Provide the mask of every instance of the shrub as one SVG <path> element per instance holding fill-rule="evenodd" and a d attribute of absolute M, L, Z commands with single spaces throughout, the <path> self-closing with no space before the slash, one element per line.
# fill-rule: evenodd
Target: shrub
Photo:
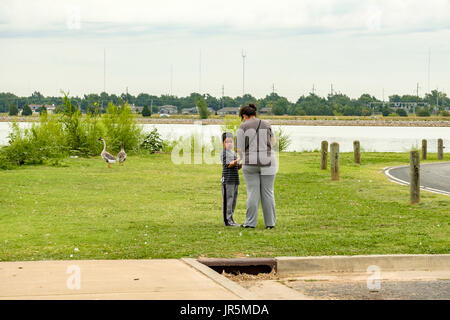
<path fill-rule="evenodd" d="M 209 113 L 206 101 L 201 97 L 196 97 L 195 99 L 195 103 L 199 111 L 200 117 L 202 119 L 207 119 L 209 115 Z"/>
<path fill-rule="evenodd" d="M 117 152 L 120 150 L 120 142 L 123 141 L 127 151 L 134 152 L 138 152 L 142 135 L 142 127 L 137 125 L 135 121 L 135 115 L 131 112 L 131 108 L 125 103 L 119 107 L 111 103 L 107 107 L 106 113 L 103 117 L 103 121 L 105 129 L 105 139 L 110 147 L 110 151 Z"/>
<path fill-rule="evenodd" d="M 146 134 L 140 146 L 143 149 L 151 153 L 155 153 L 155 152 L 163 150 L 164 144 L 156 128 L 154 128 L 150 133 Z"/>
<path fill-rule="evenodd" d="M 98 140 L 99 136 L 105 138 L 111 151 L 118 151 L 120 147 L 120 141 L 124 141 L 127 151 L 134 152 L 138 151 L 142 137 L 142 128 L 136 123 L 128 105 L 118 106 L 110 104 L 106 114 L 103 119 L 96 113 L 82 117 L 78 108 L 73 107 L 66 93 L 60 115 L 49 115 L 45 112 L 41 113 L 40 123 L 34 124 L 28 129 L 20 129 L 18 125 L 14 122 L 9 138 L 9 145 L 1 148 L 1 159 L 3 163 L 2 168 L 26 164 L 37 164 L 42 163 L 48 159 L 57 159 L 71 155 L 89 156 L 98 155 L 101 151 L 103 146 Z"/>
<path fill-rule="evenodd" d="M 146 107 L 145 105 L 142 111 L 142 115 L 143 117 L 147 117 L 151 116 L 151 112 L 150 108 L 146 105 Z"/>
<path fill-rule="evenodd" d="M 17 107 L 14 103 L 11 103 L 9 107 L 9 115 L 12 116 L 18 115 L 19 111 Z"/>
<path fill-rule="evenodd" d="M 274 132 L 276 139 L 276 146 L 278 147 L 278 151 L 281 152 L 286 151 L 291 143 L 291 139 L 289 135 L 283 131 L 281 127 L 278 128 L 278 129 L 274 131 Z"/>
<path fill-rule="evenodd" d="M 429 117 L 430 115 L 430 114 L 429 110 L 422 108 L 420 109 L 416 112 L 417 116 L 424 117 Z"/>
<path fill-rule="evenodd" d="M 445 117 L 449 117 L 450 116 L 450 112 L 445 110 L 444 110 L 440 112 L 440 115 Z"/>
<path fill-rule="evenodd" d="M 406 111 L 403 109 L 400 108 L 396 110 L 397 115 L 398 115 L 402 117 L 406 117 L 408 116 Z"/>
<path fill-rule="evenodd" d="M 30 105 L 26 105 L 23 107 L 22 114 L 23 116 L 27 116 L 32 115 L 32 111 L 30 107 L 28 106 Z"/>

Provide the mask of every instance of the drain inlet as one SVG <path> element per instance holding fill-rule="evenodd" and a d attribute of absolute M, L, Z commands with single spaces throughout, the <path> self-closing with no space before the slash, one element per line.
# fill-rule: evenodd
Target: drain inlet
<path fill-rule="evenodd" d="M 209 267 L 217 272 L 221 274 L 224 271 L 231 274 L 235 274 L 243 273 L 255 275 L 262 273 L 271 273 L 274 269 L 276 272 L 276 260 L 272 258 L 245 258 L 223 259 L 208 258 L 208 259 L 202 258 L 197 261 Z"/>

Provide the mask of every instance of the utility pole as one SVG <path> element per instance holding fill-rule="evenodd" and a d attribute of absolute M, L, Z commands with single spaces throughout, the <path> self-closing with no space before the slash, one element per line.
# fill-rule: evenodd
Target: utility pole
<path fill-rule="evenodd" d="M 104 85 L 103 92 L 106 92 L 106 50 L 104 47 Z"/>
<path fill-rule="evenodd" d="M 172 92 L 173 80 L 173 66 L 171 63 L 170 76 L 170 96 L 172 96 Z"/>
<path fill-rule="evenodd" d="M 242 53 L 241 53 L 243 61 L 243 97 L 245 94 L 245 61 L 246 55 L 243 49 L 242 48 Z"/>
<path fill-rule="evenodd" d="M 436 89 L 436 106 L 438 109 L 439 103 L 439 95 L 438 86 Z"/>
<path fill-rule="evenodd" d="M 313 83 L 312 92 L 313 96 L 315 93 L 315 86 Z"/>
<path fill-rule="evenodd" d="M 419 83 L 417 83 L 416 94 L 416 105 L 414 109 L 414 114 L 416 110 L 417 107 L 418 109 L 419 94 Z"/>
<path fill-rule="evenodd" d="M 222 85 L 222 110 L 224 107 L 224 85 Z"/>
<path fill-rule="evenodd" d="M 273 83 L 272 88 L 272 93 L 274 96 L 275 92 L 275 88 Z"/>
<path fill-rule="evenodd" d="M 200 95 L 202 90 L 201 87 L 201 73 L 202 69 L 201 71 L 202 59 L 202 54 L 200 49 L 199 60 L 199 93 Z"/>
<path fill-rule="evenodd" d="M 430 92 L 430 75 L 431 59 L 431 48 L 429 48 L 428 57 L 428 92 Z"/>
<path fill-rule="evenodd" d="M 331 96 L 333 96 L 333 84 L 331 84 Z"/>

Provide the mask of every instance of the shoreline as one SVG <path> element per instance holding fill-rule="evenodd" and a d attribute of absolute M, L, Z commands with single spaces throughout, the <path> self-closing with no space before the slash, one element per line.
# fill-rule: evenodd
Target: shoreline
<path fill-rule="evenodd" d="M 306 126 L 373 126 L 406 127 L 450 127 L 450 120 L 382 120 L 378 119 L 370 120 L 329 120 L 319 119 L 315 120 L 289 119 L 265 119 L 272 125 Z M 140 118 L 136 118 L 137 122 L 140 124 L 194 124 L 200 121 L 204 125 L 224 125 L 224 119 L 211 119 L 175 118 L 152 118 L 148 119 Z M 39 117 L 0 117 L 0 122 L 39 122 Z"/>

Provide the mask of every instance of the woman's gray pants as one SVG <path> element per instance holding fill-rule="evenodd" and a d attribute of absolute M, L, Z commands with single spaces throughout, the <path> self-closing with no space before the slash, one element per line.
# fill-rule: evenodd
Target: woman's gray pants
<path fill-rule="evenodd" d="M 258 210 L 259 206 L 259 201 L 261 201 L 265 225 L 268 226 L 275 226 L 276 218 L 274 188 L 275 175 L 261 175 L 261 167 L 257 166 L 247 166 L 249 165 L 243 167 L 243 172 L 247 188 L 247 206 L 245 226 L 255 227 L 257 223 Z"/>

